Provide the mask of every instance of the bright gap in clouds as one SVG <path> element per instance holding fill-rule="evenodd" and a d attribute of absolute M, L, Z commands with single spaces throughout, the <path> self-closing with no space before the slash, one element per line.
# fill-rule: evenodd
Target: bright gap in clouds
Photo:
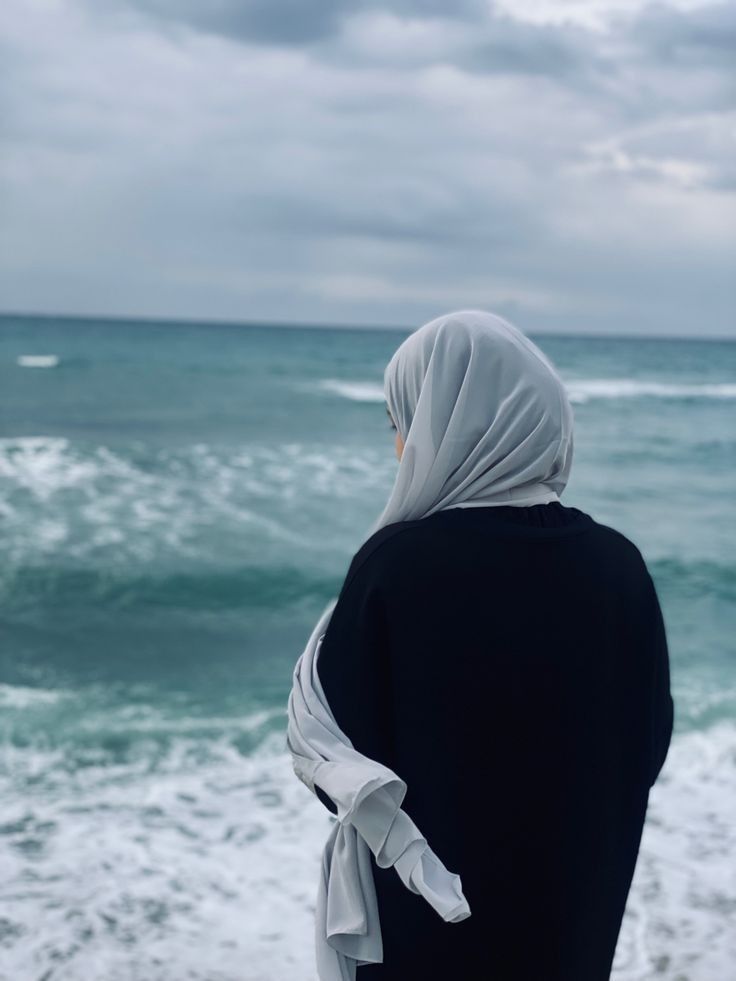
<path fill-rule="evenodd" d="M 599 31 L 606 31 L 615 17 L 634 15 L 646 6 L 647 0 L 494 0 L 491 6 L 519 20 L 541 25 L 548 24 L 562 25 L 573 24 Z M 709 0 L 661 0 L 675 10 L 684 12 L 695 11 L 712 5 Z"/>

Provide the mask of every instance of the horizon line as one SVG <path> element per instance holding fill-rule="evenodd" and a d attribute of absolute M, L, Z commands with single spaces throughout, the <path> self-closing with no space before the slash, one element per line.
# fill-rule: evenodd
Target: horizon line
<path fill-rule="evenodd" d="M 150 315 L 55 313 L 0 310 L 0 319 L 9 318 L 104 321 L 127 323 L 148 323 L 156 325 L 224 326 L 244 328 L 290 329 L 312 329 L 405 332 L 411 333 L 419 326 L 389 325 L 364 323 L 264 320 L 251 320 L 224 318 L 200 318 Z M 721 334 L 709 335 L 677 334 L 646 334 L 635 332 L 623 333 L 546 330 L 524 331 L 528 336 L 563 337 L 574 337 L 581 338 L 704 341 L 736 341 L 736 335 Z"/>

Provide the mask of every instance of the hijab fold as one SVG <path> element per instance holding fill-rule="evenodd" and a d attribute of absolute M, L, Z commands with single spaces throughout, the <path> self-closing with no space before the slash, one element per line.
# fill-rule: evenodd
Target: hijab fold
<path fill-rule="evenodd" d="M 394 353 L 383 374 L 386 404 L 405 444 L 395 481 L 384 510 L 365 535 L 364 541 L 387 524 L 421 518 L 447 508 L 509 505 L 524 506 L 558 500 L 569 478 L 573 449 L 573 413 L 562 380 L 544 353 L 518 329 L 496 314 L 467 309 L 439 317 L 410 334 Z M 323 851 L 315 915 L 316 962 L 320 981 L 354 981 L 358 965 L 383 962 L 383 946 L 371 858 L 382 868 L 393 866 L 407 888 L 423 897 L 445 922 L 459 922 L 472 915 L 458 874 L 447 870 L 402 806 L 408 786 L 393 770 L 357 751 L 332 715 L 317 673 L 318 653 L 337 600 L 333 599 L 323 611 L 294 669 L 288 704 L 287 744 L 295 774 L 314 793 L 317 786 L 335 802 L 337 815 Z"/>

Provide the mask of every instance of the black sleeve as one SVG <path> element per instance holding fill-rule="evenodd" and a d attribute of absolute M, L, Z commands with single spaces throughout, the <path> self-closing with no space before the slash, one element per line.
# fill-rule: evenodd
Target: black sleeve
<path fill-rule="evenodd" d="M 653 660 L 653 679 L 651 719 L 652 727 L 652 750 L 650 780 L 650 787 L 656 782 L 667 756 L 672 736 L 674 719 L 674 706 L 670 685 L 670 669 L 668 645 L 666 630 L 656 588 L 648 569 L 645 578 L 645 588 L 647 595 L 648 621 L 646 625 L 647 635 Z"/>
<path fill-rule="evenodd" d="M 390 713 L 390 688 L 385 611 L 380 589 L 372 579 L 370 559 L 347 579 L 333 611 L 317 657 L 317 672 L 329 705 L 337 723 L 350 740 L 354 748 L 367 757 L 390 766 L 391 744 Z M 318 797 L 332 813 L 336 813 L 337 807 L 324 792 L 316 788 Z"/>

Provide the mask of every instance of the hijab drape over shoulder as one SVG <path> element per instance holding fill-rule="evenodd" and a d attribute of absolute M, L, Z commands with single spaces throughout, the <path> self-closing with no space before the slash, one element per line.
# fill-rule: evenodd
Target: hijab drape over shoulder
<path fill-rule="evenodd" d="M 384 370 L 384 392 L 387 405 L 405 445 L 387 505 L 364 539 L 387 524 L 422 518 L 446 508 L 504 505 L 524 506 L 558 500 L 568 480 L 573 454 L 573 413 L 562 381 L 544 353 L 511 323 L 491 313 L 469 310 L 438 317 L 411 334 L 399 347 Z M 296 664 L 288 704 L 287 744 L 296 774 L 314 794 L 317 786 L 335 802 L 338 814 L 323 852 L 315 921 L 316 956 L 320 981 L 354 981 L 357 965 L 382 962 L 383 949 L 370 854 L 383 869 L 392 865 L 408 889 L 423 896 L 445 922 L 458 922 L 472 915 L 458 875 L 447 869 L 401 805 L 408 787 L 391 769 L 358 753 L 334 720 L 318 677 L 318 650 L 336 603 L 333 599 L 323 612 Z"/>

